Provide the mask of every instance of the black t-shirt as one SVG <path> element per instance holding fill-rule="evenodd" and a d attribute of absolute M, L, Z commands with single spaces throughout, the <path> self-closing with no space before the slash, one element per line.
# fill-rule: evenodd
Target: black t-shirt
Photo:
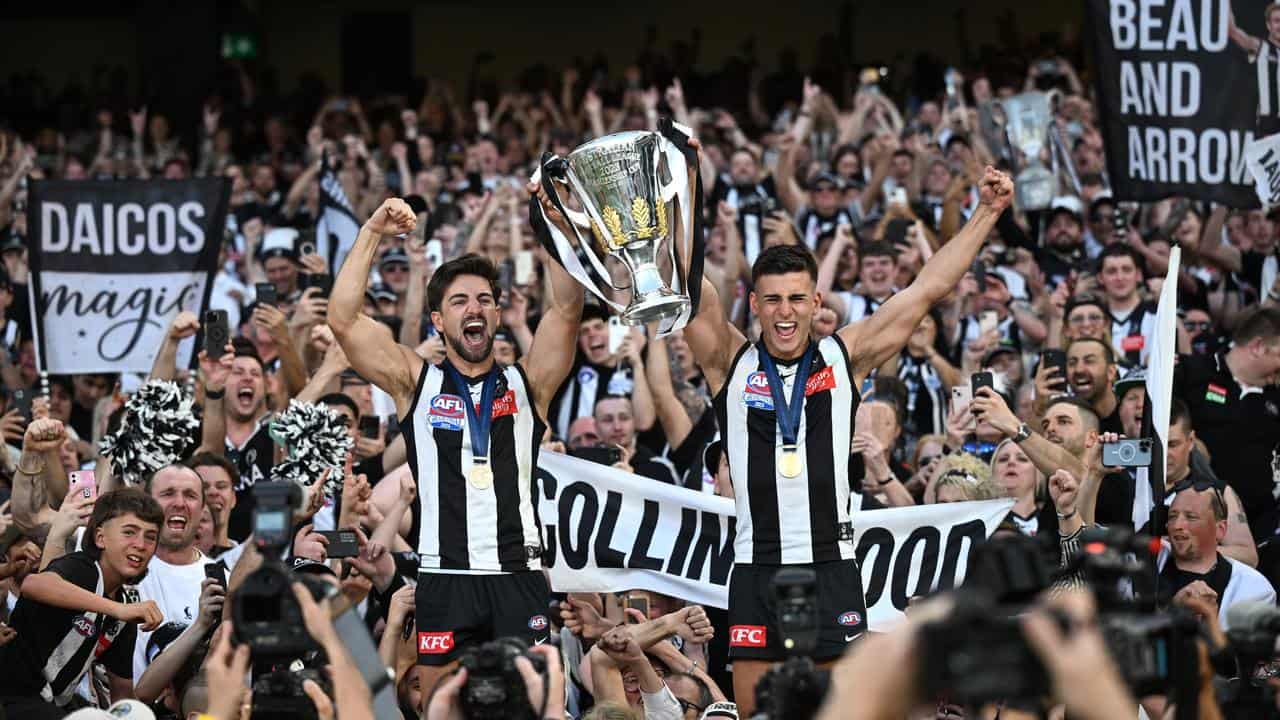
<path fill-rule="evenodd" d="M 717 436 L 717 426 L 714 413 L 709 407 L 694 425 L 684 440 L 679 446 L 669 449 L 667 456 L 675 467 L 680 476 L 682 485 L 688 489 L 702 490 L 703 454 L 706 448 Z"/>
<path fill-rule="evenodd" d="M 1174 595 L 1183 588 L 1198 580 L 1203 581 L 1218 594 L 1218 598 L 1222 597 L 1231 578 L 1232 565 L 1219 553 L 1215 565 L 1206 573 L 1195 573 L 1179 569 L 1175 560 L 1171 556 L 1157 577 L 1157 605 L 1162 608 L 1169 606 Z"/>
<path fill-rule="evenodd" d="M 1133 505 L 1135 501 L 1136 480 L 1134 476 L 1124 469 L 1113 469 L 1103 476 L 1097 494 L 1095 517 L 1096 523 L 1109 527 L 1122 526 L 1133 529 Z"/>
<path fill-rule="evenodd" d="M 92 408 L 84 408 L 73 401 L 71 408 L 69 423 L 72 428 L 76 432 L 80 439 L 86 442 L 91 442 L 93 435 L 93 415 L 94 413 Z"/>
<path fill-rule="evenodd" d="M 1280 455 L 1280 387 L 1249 388 L 1246 392 L 1230 373 L 1223 354 L 1213 356 L 1180 356 L 1174 375 L 1173 396 L 1183 398 L 1190 410 L 1193 427 L 1198 437 L 1205 442 L 1211 456 L 1213 473 L 1233 488 L 1241 499 L 1255 540 L 1259 542 L 1272 536 L 1277 526 L 1278 511 L 1274 491 L 1277 484 L 1272 460 Z"/>
<path fill-rule="evenodd" d="M 1105 433 L 1110 432 L 1118 434 L 1124 434 L 1124 429 L 1119 412 L 1119 402 L 1111 414 L 1104 418 L 1101 418 L 1099 424 L 1099 432 Z"/>
<path fill-rule="evenodd" d="M 72 690 L 79 682 L 91 653 L 116 677 L 132 679 L 132 657 L 136 636 L 136 626 L 90 612 L 58 608 L 24 597 L 19 598 L 9 623 L 16 631 L 16 637 L 0 651 L 0 697 L 39 697 L 47 684 L 51 699 Z M 102 575 L 97 563 L 81 550 L 56 559 L 46 570 L 83 589 L 102 595 Z M 118 589 L 112 599 L 119 601 L 121 594 Z M 52 672 L 52 679 L 46 676 L 44 672 Z"/>
<path fill-rule="evenodd" d="M 635 474 L 669 484 L 678 484 L 678 472 L 673 464 L 668 460 L 657 455 L 642 445 L 637 444 L 635 453 L 630 462 Z"/>
<path fill-rule="evenodd" d="M 242 541 L 252 532 L 253 504 L 252 488 L 258 482 L 268 481 L 274 461 L 274 443 L 269 434 L 269 419 L 264 418 L 255 431 L 241 447 L 236 447 L 228 440 L 225 446 L 226 458 L 235 465 L 240 476 L 235 482 L 236 505 L 232 510 L 228 524 L 228 534 L 231 540 Z"/>

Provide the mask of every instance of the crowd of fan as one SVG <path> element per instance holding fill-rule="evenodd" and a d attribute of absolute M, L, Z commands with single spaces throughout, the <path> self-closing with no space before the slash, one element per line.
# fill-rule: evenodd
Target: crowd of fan
<path fill-rule="evenodd" d="M 761 249 L 779 243 L 807 245 L 818 257 L 823 305 L 813 331 L 822 336 L 872 313 L 956 232 L 977 202 L 976 184 L 985 165 L 1016 169 L 1021 159 L 990 128 L 993 102 L 1026 89 L 1056 87 L 1063 92 L 1056 116 L 1070 163 L 1059 162 L 1060 192 L 1047 211 L 1005 213 L 971 273 L 917 328 L 905 350 L 865 382 L 853 446 L 863 509 L 1008 497 L 1016 502 L 1002 531 L 1059 538 L 1064 562 L 1083 528 L 1145 523 L 1142 486 L 1132 469 L 1103 467 L 1102 442 L 1140 436 L 1157 298 L 1173 245 L 1181 246 L 1177 371 L 1168 445 L 1170 591 L 1162 602 L 1189 604 L 1215 625 L 1228 603 L 1206 581 L 1221 558 L 1256 583 L 1233 600 L 1273 600 L 1280 564 L 1274 549 L 1280 476 L 1280 312 L 1276 216 L 1171 198 L 1139 207 L 1111 199 L 1096 107 L 1069 61 L 1030 62 L 1026 77 L 953 76 L 955 92 L 897 101 L 866 73 L 852 92 L 804 81 L 770 104 L 753 79 L 744 104 L 715 108 L 673 79 L 634 65 L 618 79 L 571 69 L 543 86 L 460 103 L 443 83 L 432 83 L 415 106 L 401 97 L 329 97 L 308 122 L 272 109 L 242 66 L 240 90 L 208 99 L 193 143 L 158 107 L 126 108 L 80 102 L 84 116 L 0 133 L 0 228 L 4 452 L 0 456 L 4 539 L 0 703 L 12 718 L 49 717 L 134 696 L 161 717 L 241 718 L 249 657 L 228 638 L 226 591 L 203 567 L 218 562 L 233 589 L 262 560 L 251 543 L 250 493 L 280 456 L 265 427 L 292 399 L 323 403 L 347 418 L 355 444 L 339 497 L 310 496 L 289 554 L 291 564 L 341 588 L 329 606 L 357 607 L 376 637 L 405 717 L 458 717 L 459 675 L 432 689 L 419 686 L 414 658 L 412 563 L 402 563 L 415 489 L 394 410 L 383 393 L 353 372 L 325 323 L 326 295 L 310 278 L 337 271 L 312 252 L 324 154 L 361 222 L 388 196 L 417 197 L 418 232 L 383 247 L 364 309 L 429 362 L 440 362 L 444 347 L 425 316 L 425 283 L 440 260 L 476 252 L 504 269 L 502 324 L 494 353 L 506 365 L 528 351 L 545 292 L 541 277 L 549 259 L 533 237 L 524 185 L 544 149 L 563 156 L 584 140 L 622 129 L 653 129 L 664 114 L 692 128 L 702 144 L 708 276 L 749 339 L 750 264 Z M 191 372 L 174 366 L 179 343 L 199 331 L 199 318 L 184 312 L 172 322 L 150 377 L 185 382 L 203 420 L 188 459 L 154 472 L 138 488 L 120 489 L 97 446 L 140 378 L 95 374 L 51 378 L 43 396 L 29 323 L 26 196 L 29 180 L 228 177 L 231 206 L 211 304 L 231 316 L 234 351 Z M 612 324 L 607 311 L 590 304 L 581 323 L 578 362 L 553 406 L 546 446 L 702 492 L 732 495 L 706 385 L 678 333 L 658 342 Z M 551 680 L 528 682 L 531 704 L 547 717 L 666 717 L 644 703 L 666 685 L 687 718 L 696 718 L 728 689 L 722 631 L 708 644 L 717 616 L 673 598 L 637 591 L 620 595 L 572 594 L 558 605 L 556 648 L 542 648 Z M 867 640 L 835 672 L 831 716 L 903 717 L 914 697 L 896 658 L 911 658 L 909 630 Z M 1035 619 L 1030 629 L 1072 717 L 1109 717 L 1098 708 L 1127 699 L 1098 669 L 1110 662 L 1087 630 L 1068 638 Z M 301 685 L 319 717 L 372 717 L 369 695 L 321 607 L 299 592 L 307 624 L 335 671 Z M 359 554 L 331 562 L 321 530 L 359 528 Z M 69 627 L 87 637 L 118 631 L 106 652 L 67 658 Z M 91 499 L 68 489 L 67 472 L 96 468 L 100 493 Z M 965 397 L 973 372 L 994 371 L 997 387 Z M 123 602 L 121 578 L 134 575 L 147 568 L 134 602 Z M 871 715 L 867 683 L 884 683 L 886 701 Z M 256 283 L 273 284 L 277 302 L 257 302 Z M 1062 350 L 1062 363 L 1042 362 L 1045 350 Z M 94 559 L 114 571 L 95 578 Z"/>

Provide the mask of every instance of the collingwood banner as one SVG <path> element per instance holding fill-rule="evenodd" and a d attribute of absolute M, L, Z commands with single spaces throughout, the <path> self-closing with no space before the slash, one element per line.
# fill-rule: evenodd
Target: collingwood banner
<path fill-rule="evenodd" d="M 207 305 L 222 239 L 230 185 L 225 178 L 178 181 L 34 181 L 30 187 L 29 234 L 28 245 L 33 292 L 32 319 L 38 334 L 41 369 L 53 374 L 100 372 L 148 372 L 168 325 L 179 311 L 188 310 L 200 314 Z M 188 365 L 194 343 L 188 342 L 178 360 L 180 366 Z"/>
<path fill-rule="evenodd" d="M 1177 194 L 1239 207 L 1259 206 L 1245 158 L 1251 142 L 1280 130 L 1280 82 L 1277 61 L 1280 37 L 1270 38 L 1264 16 L 1265 0 L 1087 0 L 1087 20 L 1094 49 L 1096 83 L 1110 182 L 1119 200 L 1153 201 Z"/>
<path fill-rule="evenodd" d="M 734 501 L 656 482 L 601 465 L 545 451 L 539 455 L 540 518 L 543 525 L 546 567 L 556 592 L 609 592 L 638 588 L 668 594 L 702 604 L 727 608 L 728 581 L 733 564 Z M 992 534 L 1013 503 L 1006 500 L 932 505 L 854 513 L 852 518 L 871 628 L 885 629 L 900 619 L 910 597 L 956 586 L 963 578 L 969 551 Z"/>

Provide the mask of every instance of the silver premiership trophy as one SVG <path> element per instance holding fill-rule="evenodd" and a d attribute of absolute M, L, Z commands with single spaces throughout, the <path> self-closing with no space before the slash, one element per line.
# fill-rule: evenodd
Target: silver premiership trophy
<path fill-rule="evenodd" d="M 1020 210 L 1031 211 L 1048 209 L 1057 193 L 1057 177 L 1041 158 L 1042 151 L 1048 146 L 1050 127 L 1053 120 L 1053 101 L 1056 93 L 1028 92 L 995 101 L 1009 145 L 1016 152 L 1011 153 L 1014 166 L 1020 168 L 1015 179 L 1015 197 Z"/>
<path fill-rule="evenodd" d="M 673 123 L 665 123 L 659 132 L 622 132 L 601 137 L 576 148 L 564 159 L 547 154 L 532 179 L 542 185 L 555 208 L 567 218 L 571 237 L 547 219 L 541 205 L 534 201 L 548 234 L 542 241 L 552 256 L 583 285 L 617 313 L 626 325 L 641 325 L 658 322 L 661 335 L 683 327 L 695 313 L 702 266 L 701 208 L 697 204 L 700 194 L 693 150 L 687 147 L 688 131 Z M 568 203 L 556 191 L 557 184 L 568 189 Z"/>

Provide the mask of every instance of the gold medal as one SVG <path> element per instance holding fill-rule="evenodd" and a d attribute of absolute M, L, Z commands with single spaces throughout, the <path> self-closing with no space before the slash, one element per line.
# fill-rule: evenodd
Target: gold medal
<path fill-rule="evenodd" d="M 474 458 L 469 477 L 470 484 L 478 490 L 485 490 L 492 486 L 493 480 L 493 472 L 486 459 L 478 458 Z"/>
<path fill-rule="evenodd" d="M 794 478 L 800 475 L 803 465 L 798 449 L 795 445 L 788 445 L 783 447 L 781 456 L 778 460 L 777 465 L 778 471 L 783 477 L 790 478 Z"/>

